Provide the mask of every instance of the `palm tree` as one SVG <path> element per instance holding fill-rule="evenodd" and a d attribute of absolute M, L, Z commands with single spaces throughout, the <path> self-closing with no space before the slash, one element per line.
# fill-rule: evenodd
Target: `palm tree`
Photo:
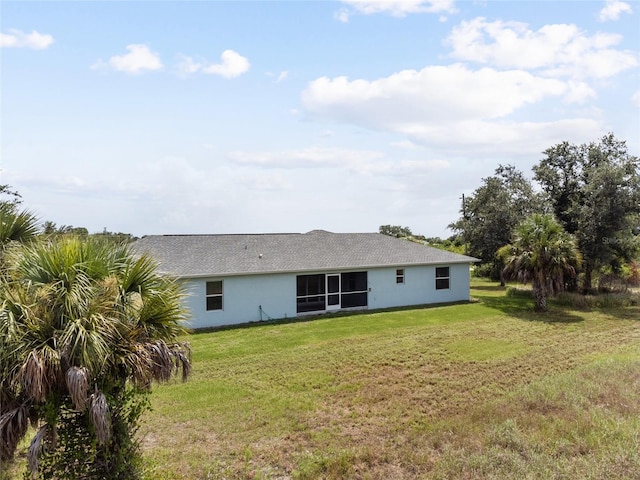
<path fill-rule="evenodd" d="M 147 406 L 145 392 L 149 391 L 152 381 L 166 381 L 180 369 L 185 380 L 190 371 L 190 356 L 187 344 L 176 342 L 185 314 L 182 305 L 183 292 L 176 282 L 159 274 L 153 261 L 145 256 L 136 256 L 129 246 L 110 243 L 93 238 L 65 237 L 9 248 L 5 255 L 5 275 L 0 281 L 0 417 L 0 462 L 12 458 L 18 443 L 26 434 L 29 422 L 38 429 L 29 449 L 29 464 L 33 474 L 38 470 L 38 461 L 50 470 L 40 473 L 43 477 L 68 478 L 92 478 L 91 471 L 105 478 L 136 478 L 128 464 L 138 452 L 133 438 L 139 417 Z"/>
<path fill-rule="evenodd" d="M 0 246 L 2 250 L 11 243 L 16 242 L 24 243 L 33 239 L 38 233 L 38 221 L 36 216 L 27 210 L 18 210 L 16 204 L 9 202 L 4 202 L 0 201 Z"/>
<path fill-rule="evenodd" d="M 547 311 L 547 296 L 563 290 L 567 277 L 575 277 L 581 261 L 581 257 L 574 240 L 551 215 L 534 214 L 523 221 L 516 227 L 512 244 L 502 247 L 497 254 L 503 261 L 505 266 L 503 273 L 507 279 L 516 278 L 524 283 L 531 281 L 535 300 L 535 311 Z"/>

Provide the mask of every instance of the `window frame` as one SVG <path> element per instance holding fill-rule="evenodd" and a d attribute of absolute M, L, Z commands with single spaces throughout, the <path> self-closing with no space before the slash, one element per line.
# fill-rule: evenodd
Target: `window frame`
<path fill-rule="evenodd" d="M 396 271 L 396 284 L 405 284 L 405 269 L 403 268 L 397 268 Z"/>
<path fill-rule="evenodd" d="M 435 272 L 435 290 L 450 290 L 450 266 L 443 266 L 441 267 L 436 267 Z M 445 276 L 444 271 L 447 271 Z"/>
<path fill-rule="evenodd" d="M 205 307 L 206 311 L 213 311 L 224 310 L 224 280 L 211 280 L 205 282 Z M 209 286 L 214 284 L 219 284 L 219 292 L 209 293 Z M 219 299 L 219 308 L 216 301 L 215 306 L 212 301 L 210 306 L 210 300 L 215 300 Z"/>

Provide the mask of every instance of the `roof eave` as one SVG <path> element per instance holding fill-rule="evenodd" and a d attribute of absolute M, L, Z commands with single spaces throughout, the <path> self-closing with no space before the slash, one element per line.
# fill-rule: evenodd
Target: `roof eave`
<path fill-rule="evenodd" d="M 216 272 L 193 274 L 177 274 L 174 272 L 169 272 L 165 271 L 161 273 L 181 279 L 190 279 L 228 277 L 268 275 L 302 273 L 323 272 L 333 272 L 349 270 L 385 268 L 403 268 L 415 266 L 431 266 L 461 264 L 469 264 L 476 263 L 479 259 L 471 259 L 469 260 L 447 261 L 412 263 L 385 264 L 363 265 L 343 266 L 280 270 L 272 270 L 249 272 L 236 272 L 232 271 L 226 272 Z"/>

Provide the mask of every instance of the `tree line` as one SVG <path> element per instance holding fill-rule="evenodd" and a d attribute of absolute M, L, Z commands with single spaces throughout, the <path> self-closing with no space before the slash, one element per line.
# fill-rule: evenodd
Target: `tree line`
<path fill-rule="evenodd" d="M 620 276 L 625 270 L 637 281 L 639 267 L 637 259 L 640 248 L 640 163 L 638 158 L 629 153 L 625 142 L 608 133 L 598 141 L 576 145 L 565 141 L 544 150 L 542 159 L 533 167 L 532 181 L 513 165 L 499 165 L 492 176 L 482 179 L 481 184 L 472 194 L 464 197 L 460 211 L 460 217 L 448 226 L 454 233 L 447 243 L 464 245 L 463 252 L 480 260 L 479 272 L 496 280 L 506 281 L 508 275 L 531 281 L 531 275 L 519 274 L 514 259 L 523 254 L 534 255 L 533 248 L 546 242 L 559 241 L 566 247 L 572 247 L 575 252 L 564 251 L 565 259 L 563 268 L 545 272 L 544 279 L 548 291 L 563 289 L 593 291 L 595 276 L 607 274 Z M 395 228 L 388 225 L 380 227 L 381 233 L 416 239 L 408 227 Z M 549 260 L 551 270 L 558 258 Z M 547 238 L 540 234 L 540 229 L 547 231 Z M 531 243 L 537 234 L 538 245 Z M 561 281 L 556 275 L 562 270 Z M 524 258 L 520 258 L 520 268 L 523 264 Z M 545 248 L 551 248 L 551 243 L 547 243 Z"/>

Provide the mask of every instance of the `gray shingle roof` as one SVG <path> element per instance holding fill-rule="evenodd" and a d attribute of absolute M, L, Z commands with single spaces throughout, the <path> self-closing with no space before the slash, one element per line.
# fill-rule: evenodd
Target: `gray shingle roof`
<path fill-rule="evenodd" d="M 148 253 L 159 262 L 161 271 L 180 277 L 194 277 L 240 275 L 286 272 L 319 271 L 396 266 L 466 263 L 473 263 L 477 259 L 377 233 L 337 233 L 315 230 L 305 234 L 245 234 L 223 235 L 163 235 L 143 237 L 134 244 L 137 251 Z"/>

